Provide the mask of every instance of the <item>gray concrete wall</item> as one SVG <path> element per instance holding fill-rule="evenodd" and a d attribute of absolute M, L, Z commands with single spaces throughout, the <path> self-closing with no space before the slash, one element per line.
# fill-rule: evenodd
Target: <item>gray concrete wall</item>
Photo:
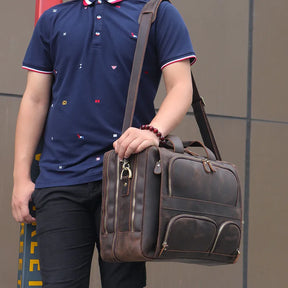
<path fill-rule="evenodd" d="M 195 265 L 168 263 L 148 263 L 148 287 L 167 288 L 203 288 L 207 287 L 256 288 L 287 287 L 286 267 L 288 231 L 286 221 L 288 214 L 286 179 L 288 174 L 286 150 L 288 139 L 287 86 L 288 44 L 287 32 L 288 24 L 288 2 L 284 0 L 267 1 L 239 0 L 177 0 L 173 2 L 182 14 L 188 26 L 198 60 L 193 69 L 201 95 L 205 98 L 207 111 L 219 146 L 224 159 L 237 164 L 242 184 L 244 209 L 244 232 L 240 260 L 236 265 L 216 267 L 206 267 Z M 0 73 L 0 205 L 0 225 L 1 229 L 0 244 L 0 288 L 16 287 L 17 281 L 19 225 L 11 218 L 10 203 L 12 187 L 12 177 L 14 133 L 17 114 L 26 79 L 26 72 L 20 68 L 25 51 L 32 33 L 34 22 L 34 0 L 24 1 L 0 1 L 0 27 L 1 43 L 0 58 L 2 66 Z M 193 117 L 190 113 L 175 132 L 184 139 L 200 139 Z M 94 264 L 91 279 L 94 287 L 100 287 L 97 265 Z M 155 103 L 157 108 L 165 92 L 162 86 Z"/>

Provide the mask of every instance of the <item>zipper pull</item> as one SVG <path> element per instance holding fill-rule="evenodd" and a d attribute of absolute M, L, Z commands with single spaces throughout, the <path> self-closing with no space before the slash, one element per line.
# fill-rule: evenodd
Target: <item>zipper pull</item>
<path fill-rule="evenodd" d="M 240 257 L 240 253 L 241 254 L 239 249 L 236 249 L 235 253 L 234 251 L 234 254 L 236 257 L 233 263 L 236 263 Z"/>
<path fill-rule="evenodd" d="M 156 162 L 154 169 L 154 174 L 159 175 L 160 175 L 162 171 L 161 164 L 161 160 L 160 160 Z"/>
<path fill-rule="evenodd" d="M 212 173 L 216 172 L 216 169 L 215 169 L 210 161 L 206 159 L 203 159 L 202 162 L 204 169 L 207 173 Z"/>
<path fill-rule="evenodd" d="M 209 160 L 207 160 L 207 163 L 210 168 L 210 169 L 212 173 L 217 171 L 216 170 L 215 168 Z"/>
<path fill-rule="evenodd" d="M 166 251 L 168 247 L 168 245 L 166 241 L 165 240 L 162 244 L 162 248 L 159 255 L 160 257 L 164 252 L 165 251 Z"/>
<path fill-rule="evenodd" d="M 210 173 L 211 171 L 211 169 L 209 163 L 207 159 L 203 159 L 202 162 L 205 172 Z"/>

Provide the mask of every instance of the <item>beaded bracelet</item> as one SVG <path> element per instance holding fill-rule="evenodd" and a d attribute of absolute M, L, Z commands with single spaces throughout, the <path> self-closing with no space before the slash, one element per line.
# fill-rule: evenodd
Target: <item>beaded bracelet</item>
<path fill-rule="evenodd" d="M 143 130 L 148 130 L 152 132 L 159 138 L 160 142 L 164 142 L 165 140 L 165 138 L 160 131 L 156 128 L 150 125 L 146 125 L 148 124 L 144 125 L 141 125 L 140 129 Z"/>

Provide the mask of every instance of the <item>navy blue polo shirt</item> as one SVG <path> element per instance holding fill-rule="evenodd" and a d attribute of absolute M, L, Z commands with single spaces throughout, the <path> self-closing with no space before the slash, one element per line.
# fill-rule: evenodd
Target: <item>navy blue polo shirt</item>
<path fill-rule="evenodd" d="M 46 11 L 40 18 L 36 26 L 23 62 L 23 68 L 41 73 L 53 74 L 51 104 L 49 109 L 43 138 L 44 142 L 40 165 L 40 174 L 36 182 L 36 188 L 56 186 L 74 185 L 102 179 L 102 168 L 103 154 L 112 147 L 112 143 L 121 135 L 121 131 L 132 64 L 136 44 L 139 25 L 138 17 L 142 8 L 148 0 L 90 0 L 65 2 Z M 160 5 L 157 18 L 152 26 L 145 58 L 133 125 L 135 127 L 149 123 L 155 115 L 154 100 L 159 84 L 162 69 L 169 64 L 186 59 L 191 59 L 191 64 L 196 60 L 187 29 L 178 11 L 167 0 Z"/>

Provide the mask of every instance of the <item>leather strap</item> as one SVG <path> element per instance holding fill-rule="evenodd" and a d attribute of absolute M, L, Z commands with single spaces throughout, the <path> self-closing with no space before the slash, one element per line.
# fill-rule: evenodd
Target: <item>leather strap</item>
<path fill-rule="evenodd" d="M 191 71 L 192 82 L 193 86 L 193 95 L 192 106 L 195 118 L 199 128 L 204 144 L 214 153 L 217 160 L 221 160 L 221 156 L 213 133 L 210 125 L 208 119 L 207 115 L 204 108 L 205 104 L 203 99 L 200 95 L 193 75 Z"/>
<path fill-rule="evenodd" d="M 152 24 L 155 20 L 157 15 L 157 11 L 160 5 L 163 0 L 149 0 L 143 8 L 139 17 L 139 23 L 140 23 L 136 47 L 133 62 L 129 86 L 125 112 L 122 129 L 123 134 L 128 128 L 132 126 L 133 118 L 135 110 L 138 91 L 141 74 L 144 60 L 145 53 L 148 41 L 150 29 Z M 215 155 L 217 160 L 222 160 L 216 143 L 215 138 L 209 123 L 207 115 L 204 108 L 205 104 L 202 98 L 199 94 L 193 74 L 191 73 L 193 88 L 193 97 L 192 106 L 197 123 L 204 143 Z"/>

